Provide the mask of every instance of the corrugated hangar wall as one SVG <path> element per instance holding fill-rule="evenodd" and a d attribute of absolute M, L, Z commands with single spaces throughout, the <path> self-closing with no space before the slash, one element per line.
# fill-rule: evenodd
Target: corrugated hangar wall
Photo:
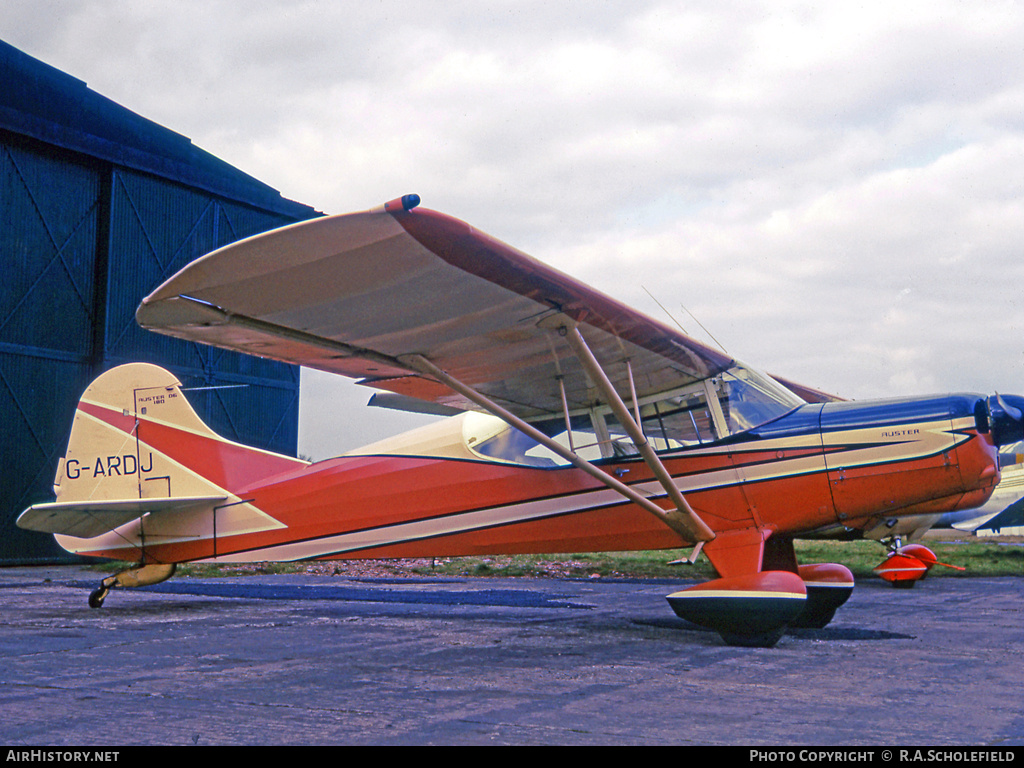
<path fill-rule="evenodd" d="M 0 42 L 0 206 L 0 248 L 5 273 L 0 283 L 0 418 L 4 463 L 0 484 L 0 563 L 54 562 L 66 557 L 50 536 L 18 530 L 13 521 L 29 504 L 53 500 L 52 481 L 66 444 L 76 401 L 94 376 L 125 361 L 147 361 L 165 366 L 181 379 L 191 403 L 213 429 L 232 440 L 294 455 L 297 447 L 299 373 L 297 368 L 180 341 L 141 330 L 133 319 L 139 300 L 188 262 L 234 240 L 317 215 L 313 209 L 281 198 L 276 192 L 192 146 L 189 141 L 107 101 L 81 83 Z"/>

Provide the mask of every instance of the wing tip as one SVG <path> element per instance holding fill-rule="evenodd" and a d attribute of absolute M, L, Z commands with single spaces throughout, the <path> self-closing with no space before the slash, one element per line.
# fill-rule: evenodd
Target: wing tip
<path fill-rule="evenodd" d="M 383 206 L 374 210 L 387 213 L 393 213 L 403 211 L 410 211 L 420 205 L 421 199 L 419 195 L 414 193 L 410 193 L 394 199 L 383 204 Z"/>

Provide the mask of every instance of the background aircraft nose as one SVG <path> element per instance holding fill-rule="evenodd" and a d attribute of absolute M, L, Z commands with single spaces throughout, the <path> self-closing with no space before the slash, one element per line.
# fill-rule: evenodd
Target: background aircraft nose
<path fill-rule="evenodd" d="M 978 402 L 975 408 L 976 421 L 980 432 L 991 432 L 993 441 L 998 446 L 1009 444 L 1024 440 L 1024 397 L 1013 395 L 1001 395 L 997 394 Z"/>

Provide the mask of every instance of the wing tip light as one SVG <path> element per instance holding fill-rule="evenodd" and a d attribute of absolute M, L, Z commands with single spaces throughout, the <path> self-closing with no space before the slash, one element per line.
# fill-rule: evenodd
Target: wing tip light
<path fill-rule="evenodd" d="M 409 211 L 415 208 L 420 204 L 421 200 L 420 196 L 416 194 L 407 194 L 385 203 L 383 207 L 383 211 L 389 213 L 404 210 Z"/>

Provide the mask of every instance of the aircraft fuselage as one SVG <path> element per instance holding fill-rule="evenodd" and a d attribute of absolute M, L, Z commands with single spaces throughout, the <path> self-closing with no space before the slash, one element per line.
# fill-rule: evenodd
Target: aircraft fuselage
<path fill-rule="evenodd" d="M 182 513 L 178 519 L 136 520 L 110 533 L 89 540 L 58 536 L 63 547 L 78 553 L 147 562 L 204 560 L 239 561 L 404 557 L 678 548 L 692 544 L 650 515 L 573 466 L 536 467 L 493 461 L 410 455 L 349 455 L 307 465 L 261 453 L 257 471 L 237 471 L 242 446 L 152 424 L 142 417 L 137 434 L 148 463 L 139 462 L 139 482 L 164 474 L 162 458 L 187 467 L 201 451 L 207 474 L 233 498 L 228 504 Z M 760 427 L 716 441 L 660 452 L 661 459 L 694 509 L 720 536 L 756 529 L 792 537 L 829 526 L 861 527 L 889 516 L 936 513 L 977 506 L 986 500 L 999 480 L 996 447 L 975 421 L 974 408 L 981 395 L 947 395 L 935 397 L 804 405 Z M 667 504 L 663 491 L 642 459 L 604 459 L 597 463 L 624 482 Z M 91 414 L 127 431 L 135 426 L 119 413 L 94 407 Z M 273 525 L 230 523 L 245 510 L 268 518 Z"/>

